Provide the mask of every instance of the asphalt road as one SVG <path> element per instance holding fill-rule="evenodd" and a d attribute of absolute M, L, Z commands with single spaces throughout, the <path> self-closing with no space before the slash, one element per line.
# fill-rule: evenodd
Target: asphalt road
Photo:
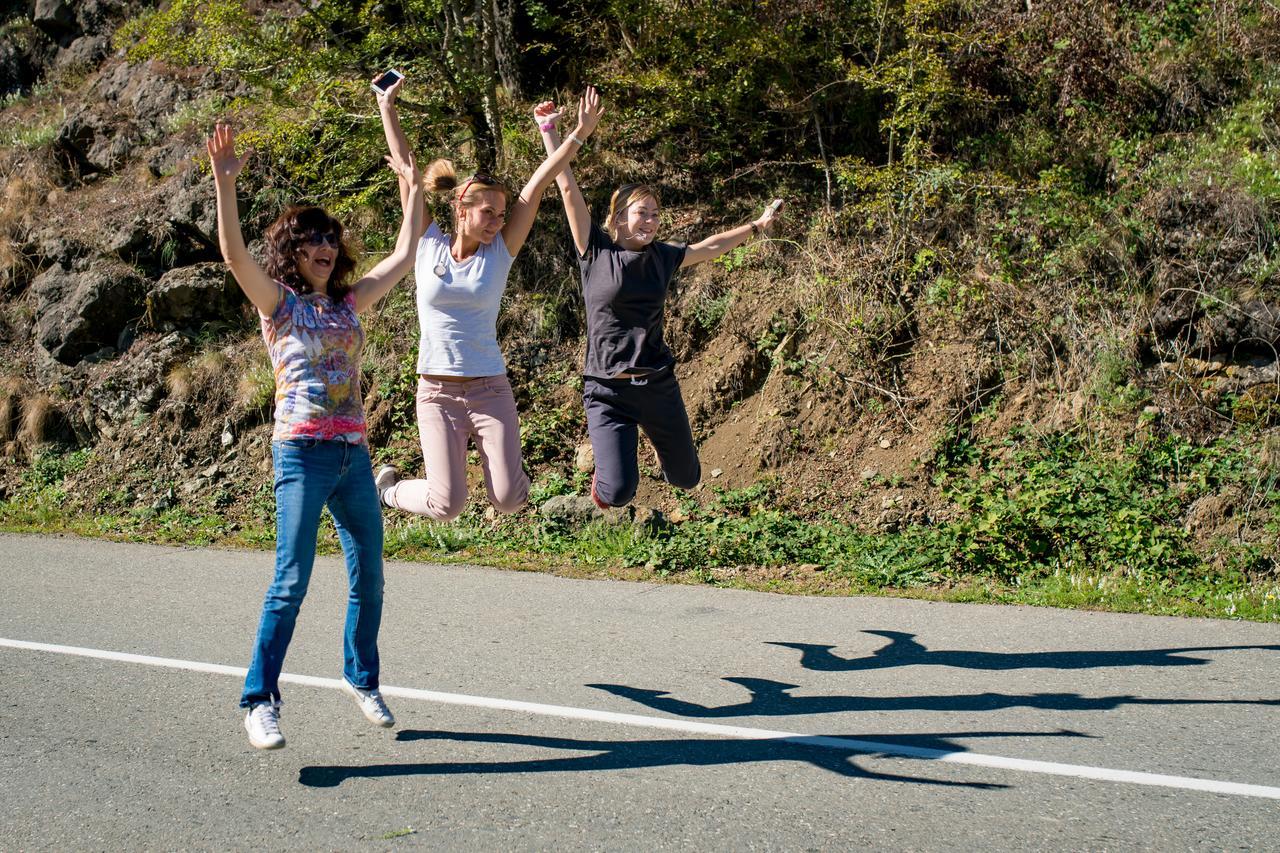
<path fill-rule="evenodd" d="M 237 705 L 240 676 L 0 645 L 0 849 L 628 849 L 1280 849 L 1280 778 L 1280 626 L 865 598 L 801 598 L 705 588 L 577 580 L 480 568 L 391 563 L 381 644 L 384 678 L 399 724 L 389 731 L 368 725 L 348 697 L 326 686 L 284 684 L 286 750 L 263 753 L 248 746 Z M 271 554 L 136 546 L 70 539 L 0 536 L 0 638 L 244 668 L 272 564 Z M 340 678 L 345 571 L 332 559 L 320 559 L 286 665 L 287 673 Z M 1250 795 L 1189 789 L 1182 778 L 1257 786 Z M 759 730 L 826 737 L 798 742 L 766 737 Z M 1016 760 L 1070 765 L 1051 774 Z M 1149 774 L 1118 782 L 1113 770 Z"/>

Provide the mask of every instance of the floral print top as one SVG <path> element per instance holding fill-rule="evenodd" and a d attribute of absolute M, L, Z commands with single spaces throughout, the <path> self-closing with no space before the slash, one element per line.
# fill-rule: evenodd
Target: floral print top
<path fill-rule="evenodd" d="M 325 294 L 299 294 L 281 283 L 281 299 L 270 317 L 260 315 L 262 333 L 267 346 L 275 377 L 275 404 L 273 441 L 306 438 L 344 441 L 355 444 L 366 443 L 366 429 L 361 388 L 361 353 L 365 337 L 355 309 L 355 297 L 351 292 L 340 303 L 334 303 Z"/>

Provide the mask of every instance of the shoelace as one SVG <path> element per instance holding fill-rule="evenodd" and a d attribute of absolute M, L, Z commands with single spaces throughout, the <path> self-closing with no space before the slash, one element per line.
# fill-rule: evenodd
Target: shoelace
<path fill-rule="evenodd" d="M 280 734 L 278 719 L 279 715 L 279 707 L 275 706 L 263 704 L 256 707 L 253 712 L 255 717 L 264 733 L 269 735 Z"/>
<path fill-rule="evenodd" d="M 387 704 L 383 700 L 383 696 L 378 689 L 374 689 L 362 691 L 361 703 L 372 712 L 381 717 L 387 717 L 392 716 L 392 712 L 388 711 Z"/>
<path fill-rule="evenodd" d="M 366 700 L 380 716 L 389 716 L 389 711 L 378 689 L 366 692 Z"/>

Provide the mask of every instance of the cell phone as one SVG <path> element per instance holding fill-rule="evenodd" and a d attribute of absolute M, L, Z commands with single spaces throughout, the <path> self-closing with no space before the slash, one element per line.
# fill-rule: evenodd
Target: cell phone
<path fill-rule="evenodd" d="M 389 70 L 371 84 L 372 89 L 379 94 L 385 94 L 387 90 L 400 80 L 404 78 L 403 74 L 396 69 Z"/>
<path fill-rule="evenodd" d="M 775 214 L 783 205 L 785 201 L 781 198 L 777 198 L 771 203 L 767 209 L 770 214 Z"/>

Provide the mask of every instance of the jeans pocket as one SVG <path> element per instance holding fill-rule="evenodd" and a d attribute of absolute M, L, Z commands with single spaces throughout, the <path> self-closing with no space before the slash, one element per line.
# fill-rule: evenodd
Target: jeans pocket
<path fill-rule="evenodd" d="M 506 375 L 488 378 L 485 383 L 485 387 L 488 392 L 494 396 L 500 398 L 514 399 L 514 393 L 510 383 Z"/>
<path fill-rule="evenodd" d="M 421 405 L 430 403 L 440 396 L 443 389 L 442 383 L 435 381 L 420 378 L 417 386 L 416 397 L 416 402 Z"/>

